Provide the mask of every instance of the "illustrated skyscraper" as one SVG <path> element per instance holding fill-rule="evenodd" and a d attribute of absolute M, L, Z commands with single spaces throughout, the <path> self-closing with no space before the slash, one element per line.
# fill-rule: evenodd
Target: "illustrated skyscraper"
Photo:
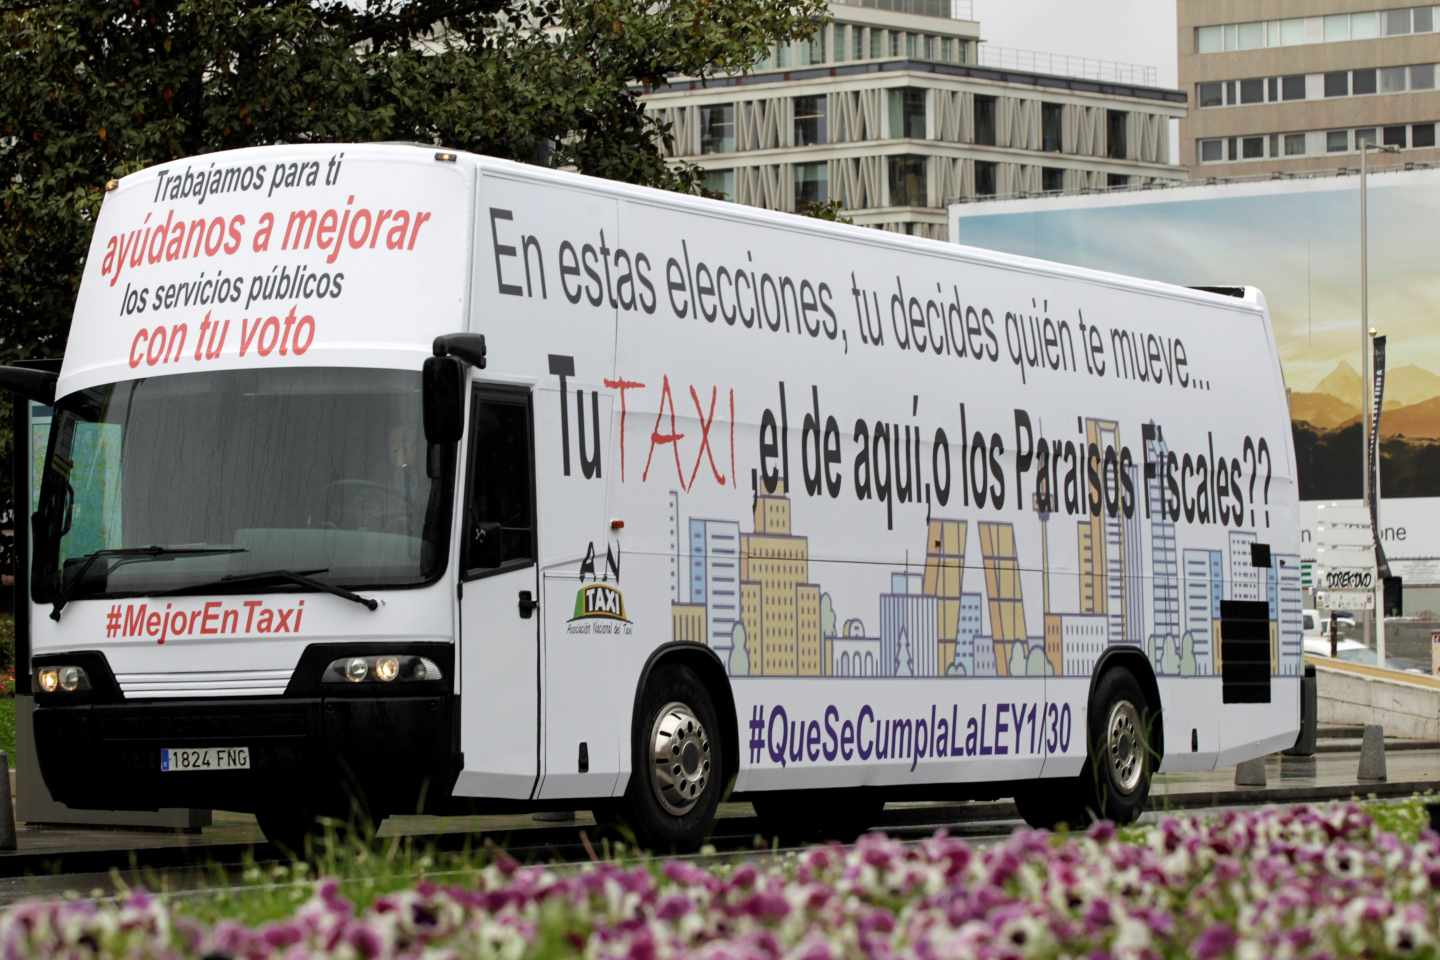
<path fill-rule="evenodd" d="M 1148 498 L 1151 534 L 1153 613 L 1155 648 L 1151 652 L 1157 666 L 1163 662 L 1163 645 L 1169 643 L 1178 648 L 1181 638 L 1179 583 L 1176 550 L 1175 524 L 1170 517 L 1162 473 L 1158 470 L 1147 482 L 1146 494 Z M 1146 456 L 1149 463 L 1164 464 L 1168 455 L 1168 447 L 1158 426 L 1153 424 L 1155 435 L 1146 441 Z"/>
<path fill-rule="evenodd" d="M 938 597 L 938 649 L 936 662 L 942 669 L 953 661 L 957 632 L 960 618 L 967 525 L 965 521 L 950 519 L 933 519 L 928 523 L 924 572 L 923 593 Z"/>

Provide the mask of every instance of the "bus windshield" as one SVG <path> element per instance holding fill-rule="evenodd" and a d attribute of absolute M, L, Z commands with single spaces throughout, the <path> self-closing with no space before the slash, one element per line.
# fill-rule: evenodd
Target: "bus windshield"
<path fill-rule="evenodd" d="M 449 515 L 446 483 L 427 476 L 419 371 L 304 367 L 183 374 L 127 381 L 78 392 L 58 401 L 42 481 L 35 553 L 34 600 L 52 603 L 63 582 L 67 599 L 130 596 L 215 588 L 215 592 L 297 590 L 296 582 L 252 575 L 286 570 L 349 588 L 405 587 L 431 582 L 443 571 Z"/>

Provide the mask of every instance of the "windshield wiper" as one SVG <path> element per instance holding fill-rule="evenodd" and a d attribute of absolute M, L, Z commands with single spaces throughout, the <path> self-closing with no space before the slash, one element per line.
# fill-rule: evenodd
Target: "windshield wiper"
<path fill-rule="evenodd" d="M 62 610 L 68 603 L 74 590 L 81 583 L 91 567 L 99 560 L 118 558 L 128 562 L 151 559 L 169 559 L 181 556 L 217 555 L 247 552 L 247 548 L 235 546 L 213 547 L 175 547 L 153 545 L 141 547 L 101 549 L 85 555 L 77 560 L 78 565 L 67 583 L 62 571 L 62 581 L 57 591 L 50 616 L 52 620 L 59 621 Z"/>
<path fill-rule="evenodd" d="M 300 571 L 281 569 L 222 576 L 217 583 L 225 585 L 255 581 L 286 581 L 305 586 L 360 604 L 373 611 L 379 607 L 379 601 L 356 593 L 343 587 L 313 578 L 312 574 L 322 574 L 328 572 L 328 567 L 314 570 Z M 193 588 L 188 588 L 186 592 L 199 592 L 205 589 L 204 584 Z"/>

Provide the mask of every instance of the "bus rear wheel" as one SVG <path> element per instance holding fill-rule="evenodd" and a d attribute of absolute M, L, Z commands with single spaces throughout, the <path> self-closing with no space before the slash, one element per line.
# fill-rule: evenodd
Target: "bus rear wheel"
<path fill-rule="evenodd" d="M 1079 777 L 1070 781 L 1036 781 L 1025 786 L 1015 797 L 1018 811 L 1027 824 L 1038 829 L 1054 829 L 1062 825 L 1082 829 L 1097 819 L 1123 824 L 1133 823 L 1144 812 L 1150 788 L 1155 758 L 1150 734 L 1155 715 L 1136 677 L 1125 667 L 1115 667 L 1104 672 L 1091 695 L 1088 719 L 1087 756 Z"/>
<path fill-rule="evenodd" d="M 639 721 L 633 732 L 632 773 L 619 815 L 642 848 L 657 853 L 697 850 L 712 828 L 724 783 L 723 741 L 713 698 L 694 671 L 680 664 L 663 664 L 654 670 L 642 695 Z"/>

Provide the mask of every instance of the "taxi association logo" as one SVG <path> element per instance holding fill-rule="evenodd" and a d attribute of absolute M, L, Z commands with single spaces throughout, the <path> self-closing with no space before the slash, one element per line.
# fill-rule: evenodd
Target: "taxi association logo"
<path fill-rule="evenodd" d="M 583 585 L 577 593 L 572 621 L 584 619 L 602 619 L 628 622 L 625 612 L 623 596 L 618 587 L 605 583 L 592 583 Z"/>
<path fill-rule="evenodd" d="M 595 579 L 594 548 L 592 543 L 581 566 L 580 578 L 582 583 L 577 592 L 572 616 L 568 622 L 568 632 L 572 634 L 611 635 L 630 635 L 633 628 L 627 615 L 622 591 L 619 586 L 619 559 L 607 549 L 605 579 Z"/>

